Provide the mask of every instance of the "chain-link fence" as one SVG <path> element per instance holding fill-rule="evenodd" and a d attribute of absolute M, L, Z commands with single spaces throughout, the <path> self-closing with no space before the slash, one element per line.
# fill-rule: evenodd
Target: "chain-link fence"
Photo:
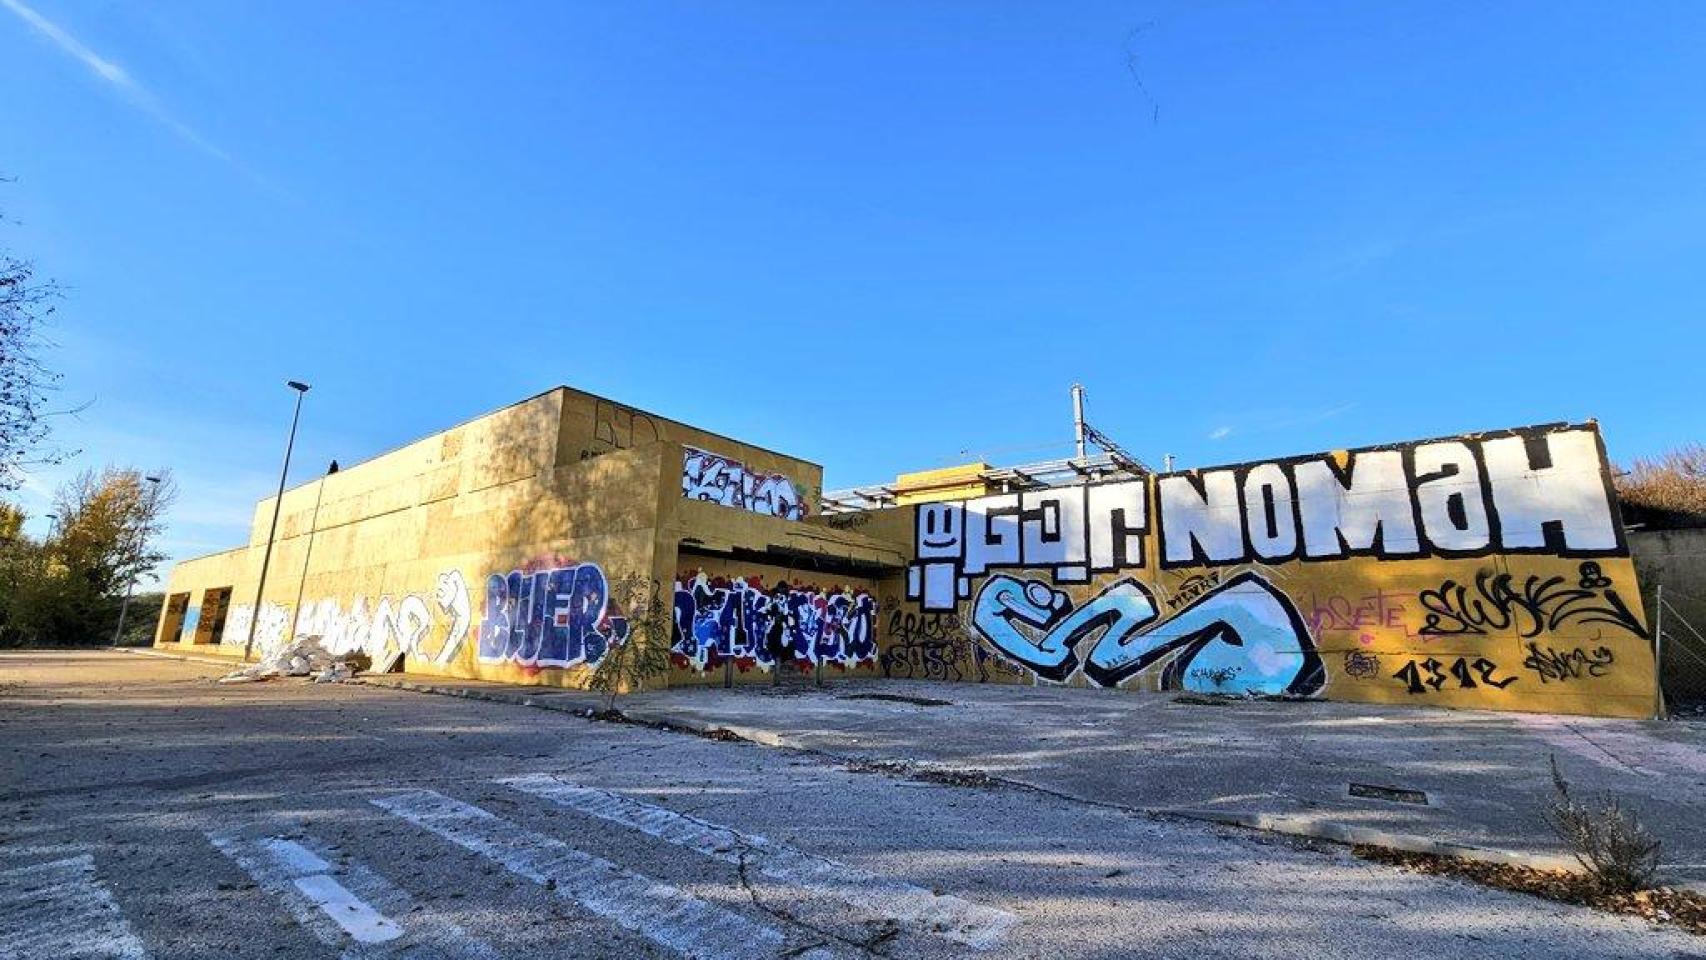
<path fill-rule="evenodd" d="M 1657 637 L 1660 677 L 1667 708 L 1672 716 L 1706 718 L 1706 600 L 1662 584 L 1654 585 L 1653 607 L 1648 613 Z"/>

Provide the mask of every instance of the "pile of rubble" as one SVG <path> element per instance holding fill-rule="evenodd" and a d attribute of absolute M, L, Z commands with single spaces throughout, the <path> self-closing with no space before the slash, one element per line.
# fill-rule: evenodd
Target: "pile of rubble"
<path fill-rule="evenodd" d="M 230 673 L 217 682 L 225 684 L 267 681 L 279 677 L 312 677 L 315 683 L 340 682 L 350 679 L 359 671 L 368 669 L 371 663 L 365 654 L 355 653 L 334 657 L 319 642 L 317 638 L 302 638 L 271 653 L 258 663 Z"/>

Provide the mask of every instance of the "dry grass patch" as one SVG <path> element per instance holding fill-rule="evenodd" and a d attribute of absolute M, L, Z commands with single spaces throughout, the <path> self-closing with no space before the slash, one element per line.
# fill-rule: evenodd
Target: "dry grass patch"
<path fill-rule="evenodd" d="M 1706 936 L 1706 895 L 1661 886 L 1626 892 L 1609 892 L 1591 875 L 1561 870 L 1543 870 L 1360 845 L 1352 848 L 1356 856 L 1416 873 L 1456 876 L 1487 886 L 1616 913 L 1638 916 L 1656 923 L 1668 923 L 1697 935 Z"/>

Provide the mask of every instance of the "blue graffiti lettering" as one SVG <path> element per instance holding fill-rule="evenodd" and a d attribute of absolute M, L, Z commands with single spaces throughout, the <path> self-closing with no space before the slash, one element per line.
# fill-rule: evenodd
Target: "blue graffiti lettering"
<path fill-rule="evenodd" d="M 613 643 L 621 643 L 628 635 L 628 620 L 611 604 L 607 579 L 597 564 L 587 563 L 528 571 L 517 570 L 489 576 L 478 644 L 478 660 L 483 663 L 513 662 L 527 668 L 597 665 Z"/>
<path fill-rule="evenodd" d="M 1021 581 L 1003 574 L 988 578 L 974 604 L 974 626 L 1002 655 L 1048 680 L 1063 682 L 1080 669 L 1079 650 L 1086 638 L 1095 638 L 1081 671 L 1097 685 L 1113 686 L 1169 657 L 1160 679 L 1161 688 L 1212 692 L 1311 695 L 1325 685 L 1325 670 L 1302 618 L 1287 596 L 1255 573 L 1243 573 L 1224 582 L 1164 622 L 1156 623 L 1158 609 L 1146 588 L 1130 578 L 1117 581 L 1074 609 L 1067 594 L 1040 580 Z"/>
<path fill-rule="evenodd" d="M 779 661 L 808 667 L 818 663 L 852 667 L 877 658 L 875 631 L 878 604 L 868 593 L 837 588 L 825 589 L 781 583 L 767 588 L 755 580 L 713 578 L 701 573 L 676 581 L 671 651 L 678 666 L 701 672 L 720 666 L 728 658 L 740 665 L 772 670 Z"/>

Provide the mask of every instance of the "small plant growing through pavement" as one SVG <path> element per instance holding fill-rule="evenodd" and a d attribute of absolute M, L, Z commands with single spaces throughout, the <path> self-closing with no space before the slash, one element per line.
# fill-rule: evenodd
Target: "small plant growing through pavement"
<path fill-rule="evenodd" d="M 1592 804 L 1575 798 L 1553 755 L 1550 759 L 1554 795 L 1545 812 L 1547 822 L 1603 891 L 1610 893 L 1626 893 L 1650 887 L 1656 873 L 1661 842 L 1652 836 L 1633 811 L 1626 809 L 1612 796 L 1604 795 Z"/>
<path fill-rule="evenodd" d="M 619 719 L 622 715 L 617 708 L 618 698 L 627 692 L 643 689 L 647 679 L 667 672 L 671 665 L 669 655 L 669 621 L 658 598 L 656 582 L 640 577 L 629 577 L 612 582 L 610 600 L 626 616 L 628 632 L 625 638 L 611 644 L 593 671 L 587 687 L 604 695 L 604 709 L 596 716 L 601 719 Z"/>

